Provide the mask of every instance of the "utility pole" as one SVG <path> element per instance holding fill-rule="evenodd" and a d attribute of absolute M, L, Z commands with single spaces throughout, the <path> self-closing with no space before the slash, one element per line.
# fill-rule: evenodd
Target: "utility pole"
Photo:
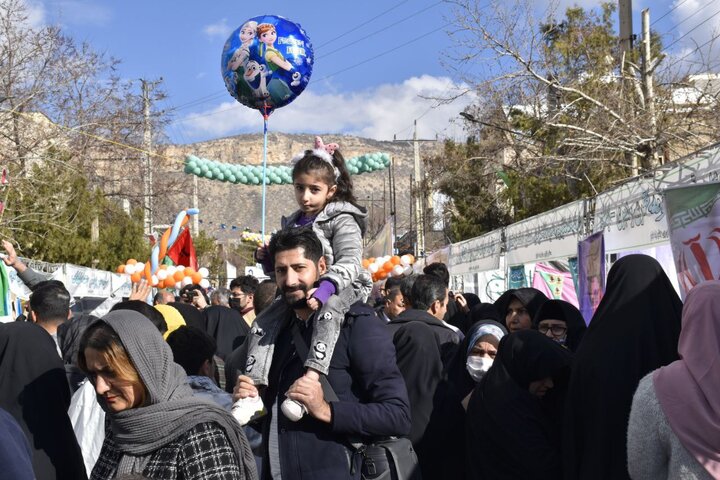
<path fill-rule="evenodd" d="M 414 163 L 413 176 L 414 180 L 411 184 L 413 195 L 413 203 L 414 219 L 416 234 L 416 239 L 414 251 L 414 256 L 418 258 L 425 256 L 425 230 L 426 232 L 424 205 L 425 204 L 422 186 L 424 177 L 422 170 L 420 155 L 420 142 L 436 142 L 438 139 L 418 139 L 417 134 L 417 120 L 414 120 L 413 140 L 412 138 L 414 154 Z M 406 140 L 397 140 L 395 137 L 393 141 L 408 141 Z"/>
<path fill-rule="evenodd" d="M 659 166 L 656 141 L 657 135 L 657 121 L 655 112 L 653 78 L 653 72 L 657 63 L 651 57 L 650 20 L 650 14 L 649 9 L 643 9 L 642 14 L 642 77 L 643 95 L 645 99 L 645 105 L 647 113 L 649 116 L 652 140 L 651 146 L 651 153 L 647 159 L 649 164 L 647 168 L 653 168 Z"/>
<path fill-rule="evenodd" d="M 621 54 L 621 63 L 620 67 L 622 80 L 625 84 L 626 63 L 629 63 L 628 56 L 632 50 L 634 38 L 632 20 L 632 0 L 618 0 L 618 9 L 620 29 L 620 33 L 619 38 Z M 636 153 L 626 153 L 626 160 L 632 167 L 632 176 L 636 177 L 639 173 L 638 160 Z M 629 92 L 633 91 L 632 87 Z M 623 95 L 625 93 L 623 88 Z"/>
<path fill-rule="evenodd" d="M 193 179 L 193 191 L 192 202 L 193 208 L 199 209 L 198 204 L 198 175 L 192 175 Z M 197 214 L 192 216 L 193 222 L 193 235 L 197 236 L 199 233 L 199 214 Z"/>
<path fill-rule="evenodd" d="M 152 144 L 151 107 L 151 92 L 160 81 L 148 81 L 144 79 L 140 79 L 142 88 L 143 112 L 144 125 L 143 132 L 144 169 L 144 226 L 145 234 L 149 236 L 153 234 L 153 205 L 152 201 L 153 191 L 153 183 L 152 152 L 151 154 Z"/>

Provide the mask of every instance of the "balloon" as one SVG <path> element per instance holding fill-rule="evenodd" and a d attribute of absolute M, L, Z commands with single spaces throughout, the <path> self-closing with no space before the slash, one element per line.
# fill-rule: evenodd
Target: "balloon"
<path fill-rule="evenodd" d="M 374 263 L 373 263 L 369 265 L 368 270 L 373 274 L 377 273 L 379 269 L 378 265 Z"/>
<path fill-rule="evenodd" d="M 400 258 L 399 256 L 395 255 L 396 256 L 392 256 L 390 260 L 393 264 L 394 265 L 398 265 L 401 263 Z"/>
<path fill-rule="evenodd" d="M 404 255 L 400 257 L 400 264 L 404 266 L 406 266 L 410 265 L 410 258 L 408 255 Z"/>
<path fill-rule="evenodd" d="M 182 279 L 181 283 L 183 287 L 184 286 L 191 285 L 193 282 L 190 276 L 184 276 Z"/>
<path fill-rule="evenodd" d="M 129 259 L 126 263 L 129 265 L 134 265 L 138 263 L 136 259 L 131 259 L 133 258 Z"/>
<path fill-rule="evenodd" d="M 404 270 L 404 274 L 407 275 L 411 275 L 413 272 L 413 268 L 410 266 L 406 266 Z"/>
<path fill-rule="evenodd" d="M 363 258 L 362 263 L 363 268 L 367 269 L 370 263 L 368 259 L 364 259 Z"/>
<path fill-rule="evenodd" d="M 204 289 L 206 289 L 210 287 L 210 283 L 208 279 L 207 278 L 203 278 L 200 283 L 200 286 Z"/>
<path fill-rule="evenodd" d="M 175 284 L 175 288 L 179 290 L 180 289 L 181 289 L 183 285 L 182 285 L 181 281 L 177 281 Z"/>
<path fill-rule="evenodd" d="M 381 271 L 380 273 L 379 271 L 377 275 L 379 280 L 383 280 L 388 277 L 387 276 L 388 273 L 385 271 Z"/>
<path fill-rule="evenodd" d="M 184 272 L 182 271 L 184 271 L 186 267 L 183 265 L 177 265 L 176 267 L 176 271 Z"/>
<path fill-rule="evenodd" d="M 176 282 L 181 282 L 185 276 L 183 272 L 181 270 L 177 270 L 174 274 L 173 277 Z"/>
<path fill-rule="evenodd" d="M 168 276 L 173 276 L 174 274 L 177 270 L 175 266 L 173 265 L 172 265 L 167 268 L 167 272 Z"/>
<path fill-rule="evenodd" d="M 192 283 L 195 284 L 199 284 L 203 278 L 201 274 L 198 272 L 196 272 L 191 275 Z"/>
<path fill-rule="evenodd" d="M 168 276 L 168 271 L 164 269 L 161 269 L 157 271 L 157 278 L 162 281 L 163 280 L 165 280 Z"/>
<path fill-rule="evenodd" d="M 133 264 L 128 264 L 124 266 L 124 273 L 131 275 L 135 273 L 135 265 Z"/>
<path fill-rule="evenodd" d="M 140 272 L 136 272 L 131 275 L 131 281 L 134 283 L 139 283 L 142 277 L 142 273 Z"/>
<path fill-rule="evenodd" d="M 398 276 L 403 274 L 405 269 L 402 265 L 395 265 L 392 270 L 393 275 Z"/>
<path fill-rule="evenodd" d="M 221 57 L 221 72 L 228 92 L 238 101 L 248 107 L 260 110 L 261 114 L 269 115 L 273 110 L 289 104 L 302 93 L 309 81 L 312 73 L 314 58 L 312 45 L 304 30 L 297 24 L 282 17 L 271 15 L 252 17 L 232 33 L 226 42 Z"/>
<path fill-rule="evenodd" d="M 125 265 L 124 264 L 117 266 L 117 273 L 121 274 L 124 273 L 125 269 Z"/>
<path fill-rule="evenodd" d="M 202 267 L 198 269 L 198 274 L 199 272 L 202 277 L 203 278 L 207 278 L 209 275 L 209 271 L 206 267 Z"/>
<path fill-rule="evenodd" d="M 185 267 L 183 270 L 184 275 L 190 277 L 196 272 L 193 268 L 189 267 Z"/>
<path fill-rule="evenodd" d="M 157 286 L 159 282 L 159 280 L 158 276 L 154 275 L 152 275 L 151 278 L 151 285 L 153 286 Z"/>

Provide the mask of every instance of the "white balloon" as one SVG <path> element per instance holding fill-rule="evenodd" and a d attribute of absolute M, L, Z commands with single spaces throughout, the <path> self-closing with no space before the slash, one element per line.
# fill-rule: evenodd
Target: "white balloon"
<path fill-rule="evenodd" d="M 124 273 L 131 275 L 136 272 L 135 267 L 135 265 L 131 264 L 129 264 L 125 266 Z"/>
<path fill-rule="evenodd" d="M 187 276 L 182 279 L 181 284 L 182 286 L 186 286 L 191 284 L 193 283 L 191 277 L 190 277 Z"/>
<path fill-rule="evenodd" d="M 206 289 L 210 287 L 210 283 L 208 279 L 207 278 L 203 278 L 200 283 L 200 286 L 204 289 Z"/>
<path fill-rule="evenodd" d="M 159 282 L 159 277 L 156 275 L 152 275 L 151 278 L 151 284 L 152 286 L 156 286 Z"/>
<path fill-rule="evenodd" d="M 165 280 L 168 276 L 168 271 L 166 270 L 158 270 L 156 275 L 159 280 Z"/>
<path fill-rule="evenodd" d="M 396 265 L 393 269 L 392 271 L 393 275 L 398 276 L 403 274 L 405 269 L 402 265 Z"/>
<path fill-rule="evenodd" d="M 181 289 L 183 285 L 182 286 L 182 282 L 176 282 L 175 287 L 178 291 L 179 290 Z"/>
<path fill-rule="evenodd" d="M 178 265 L 176 268 L 177 271 L 184 271 L 184 270 L 186 267 L 182 265 Z"/>
<path fill-rule="evenodd" d="M 373 274 L 377 272 L 379 269 L 379 265 L 375 263 L 368 265 L 368 270 Z"/>
<path fill-rule="evenodd" d="M 400 257 L 400 261 L 402 266 L 406 267 L 410 265 L 410 258 L 408 255 L 404 255 Z"/>
<path fill-rule="evenodd" d="M 175 266 L 170 266 L 167 268 L 167 272 L 168 276 L 172 276 L 177 270 Z"/>
<path fill-rule="evenodd" d="M 404 274 L 407 275 L 411 275 L 413 273 L 413 269 L 412 266 L 406 266 L 404 270 Z"/>
<path fill-rule="evenodd" d="M 142 272 L 145 268 L 145 263 L 141 263 L 139 261 L 135 266 L 135 272 Z"/>
<path fill-rule="evenodd" d="M 393 273 L 391 270 L 389 273 L 388 271 L 386 278 L 389 278 L 393 277 Z"/>
<path fill-rule="evenodd" d="M 208 277 L 209 275 L 209 271 L 206 267 L 202 267 L 198 269 L 198 274 L 199 272 L 203 279 Z"/>

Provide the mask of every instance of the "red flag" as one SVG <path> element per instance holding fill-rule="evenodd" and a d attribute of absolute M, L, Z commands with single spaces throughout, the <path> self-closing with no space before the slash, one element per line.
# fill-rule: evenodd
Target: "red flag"
<path fill-rule="evenodd" d="M 0 175 L 0 185 L 7 185 L 9 182 L 9 177 L 8 172 L 6 168 L 4 168 L 3 167 L 2 172 Z"/>
<path fill-rule="evenodd" d="M 198 264 L 196 255 L 189 229 L 185 228 L 178 236 L 175 242 L 169 250 L 168 249 L 167 256 L 177 265 L 183 265 L 192 268 L 197 272 Z"/>

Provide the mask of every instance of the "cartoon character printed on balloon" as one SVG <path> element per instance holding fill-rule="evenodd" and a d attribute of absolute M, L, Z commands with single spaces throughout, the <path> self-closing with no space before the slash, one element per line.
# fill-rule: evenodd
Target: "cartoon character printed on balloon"
<path fill-rule="evenodd" d="M 228 63 L 228 69 L 234 73 L 232 81 L 233 85 L 229 88 L 236 91 L 239 96 L 245 96 L 256 95 L 245 76 L 250 56 L 250 49 L 256 37 L 257 22 L 251 20 L 243 24 L 238 35 L 240 41 L 240 45 L 234 52 Z"/>
<path fill-rule="evenodd" d="M 268 72 L 265 66 L 260 64 L 255 60 L 251 60 L 246 64 L 243 78 L 244 82 L 251 90 L 253 95 L 256 99 L 256 107 L 262 107 L 264 103 L 270 96 L 267 85 L 267 80 Z"/>
<path fill-rule="evenodd" d="M 290 86 L 296 87 L 300 84 L 301 76 L 300 72 L 296 71 L 291 63 L 285 59 L 281 53 L 275 47 L 275 43 L 277 39 L 277 31 L 274 25 L 268 23 L 264 23 L 257 26 L 257 37 L 259 42 L 258 49 L 258 55 L 263 59 L 269 70 L 268 75 L 270 78 L 267 86 L 272 99 L 273 103 L 278 103 L 288 99 L 293 95 Z"/>

